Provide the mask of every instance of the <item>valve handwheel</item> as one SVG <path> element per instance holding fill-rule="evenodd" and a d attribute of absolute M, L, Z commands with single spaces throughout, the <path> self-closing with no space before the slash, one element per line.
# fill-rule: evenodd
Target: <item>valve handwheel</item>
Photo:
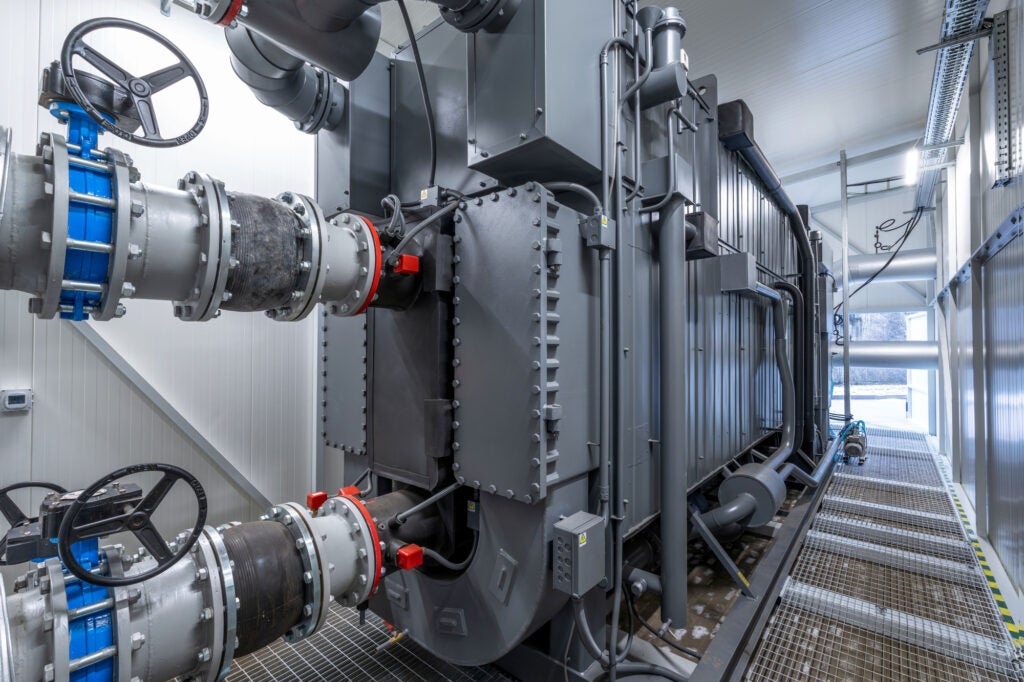
<path fill-rule="evenodd" d="M 168 464 L 153 463 L 128 466 L 115 471 L 90 486 L 79 494 L 62 519 L 57 537 L 58 553 L 63 563 L 72 574 L 89 583 L 111 587 L 136 584 L 164 572 L 187 554 L 198 539 L 205 525 L 207 513 L 207 496 L 199 480 L 183 469 Z M 71 550 L 71 545 L 79 541 L 125 531 L 134 534 L 158 564 L 151 569 L 130 576 L 114 577 L 94 574 L 78 561 Z M 79 523 L 78 518 L 88 501 L 99 492 L 118 480 L 136 474 L 150 471 L 163 472 L 162 478 L 135 506 L 118 515 L 97 520 Z M 198 518 L 187 539 L 173 552 L 153 523 L 152 516 L 178 479 L 184 481 L 191 489 L 198 503 Z"/>
<path fill-rule="evenodd" d="M 12 528 L 39 520 L 35 517 L 28 517 L 14 502 L 10 497 L 10 493 L 20 489 L 39 488 L 62 494 L 68 492 L 64 488 L 55 484 L 46 482 L 29 481 L 15 484 L 0 489 L 0 512 Z"/>
<path fill-rule="evenodd" d="M 205 86 L 195 67 L 185 55 L 165 37 L 143 25 L 121 18 L 98 18 L 81 23 L 68 34 L 61 52 L 61 72 L 67 87 L 77 103 L 98 125 L 121 138 L 144 146 L 164 148 L 182 145 L 194 139 L 207 123 L 209 108 L 209 101 Z M 103 28 L 121 28 L 141 34 L 164 46 L 178 59 L 177 63 L 137 78 L 83 41 L 87 34 Z M 128 93 L 138 112 L 144 134 L 140 136 L 120 128 L 105 118 L 84 93 L 72 62 L 75 56 L 83 59 Z M 191 78 L 198 92 L 200 108 L 197 120 L 187 132 L 173 138 L 162 138 L 152 99 L 153 95 L 186 78 Z"/>

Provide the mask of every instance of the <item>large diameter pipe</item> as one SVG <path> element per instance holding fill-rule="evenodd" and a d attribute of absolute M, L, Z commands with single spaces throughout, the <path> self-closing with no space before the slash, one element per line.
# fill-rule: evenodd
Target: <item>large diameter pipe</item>
<path fill-rule="evenodd" d="M 918 370 L 936 370 L 938 366 L 939 350 L 937 342 L 931 341 L 894 341 L 886 342 L 858 341 L 849 343 L 850 361 L 851 367 L 864 367 Z M 832 345 L 832 362 L 835 367 L 842 364 L 842 347 Z"/>
<path fill-rule="evenodd" d="M 658 239 L 660 274 L 660 377 L 661 507 L 662 574 L 661 619 L 683 628 L 687 617 L 687 500 L 686 495 L 688 454 L 685 449 L 686 437 L 687 351 L 687 293 L 685 201 L 677 197 L 662 211 Z"/>
<path fill-rule="evenodd" d="M 849 257 L 850 278 L 851 286 L 857 286 L 874 276 L 873 282 L 887 282 L 927 281 L 936 279 L 937 265 L 937 255 L 935 249 L 919 249 L 915 250 L 902 251 L 894 257 L 888 253 L 858 255 Z M 841 267 L 833 267 L 840 288 L 846 279 Z M 892 261 L 886 266 L 891 257 Z"/>

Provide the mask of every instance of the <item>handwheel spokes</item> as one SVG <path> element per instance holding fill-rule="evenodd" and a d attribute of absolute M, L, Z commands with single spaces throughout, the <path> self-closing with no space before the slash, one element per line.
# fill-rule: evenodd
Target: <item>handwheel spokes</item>
<path fill-rule="evenodd" d="M 173 556 L 165 540 L 153 524 L 152 521 L 147 519 L 146 523 L 140 528 L 132 531 L 135 536 L 159 564 L 168 561 Z"/>
<path fill-rule="evenodd" d="M 111 60 L 88 45 L 84 41 L 78 43 L 74 48 L 73 53 L 81 57 L 90 64 L 96 68 L 104 75 L 120 86 L 127 89 L 133 77 L 129 72 L 120 67 Z"/>
<path fill-rule="evenodd" d="M 182 61 L 175 64 L 153 72 L 140 78 L 149 85 L 151 94 L 155 94 L 191 75 L 186 65 Z"/>
<path fill-rule="evenodd" d="M 175 483 L 175 482 L 180 479 L 166 472 L 161 479 L 136 507 L 135 512 L 140 512 L 145 513 L 147 517 L 153 513 L 158 505 L 161 503 Z"/>
<path fill-rule="evenodd" d="M 6 491 L 0 495 L 0 512 L 12 528 L 23 524 L 27 522 L 28 518 L 13 501 Z"/>
<path fill-rule="evenodd" d="M 74 535 L 74 541 L 113 534 L 127 529 L 127 524 L 132 514 L 129 513 L 73 526 L 71 529 Z"/>

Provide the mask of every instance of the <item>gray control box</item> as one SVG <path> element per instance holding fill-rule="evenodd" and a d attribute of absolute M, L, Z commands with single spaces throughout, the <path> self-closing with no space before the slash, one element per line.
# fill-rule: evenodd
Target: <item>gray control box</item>
<path fill-rule="evenodd" d="M 554 527 L 553 552 L 553 583 L 555 588 L 571 595 L 580 596 L 597 586 L 604 577 L 605 559 L 605 535 L 602 517 L 581 511 L 557 522 Z"/>

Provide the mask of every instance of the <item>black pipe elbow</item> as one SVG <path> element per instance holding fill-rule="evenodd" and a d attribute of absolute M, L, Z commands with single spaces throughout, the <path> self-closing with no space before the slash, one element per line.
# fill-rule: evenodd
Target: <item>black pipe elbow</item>
<path fill-rule="evenodd" d="M 345 88 L 324 71 L 315 68 L 270 40 L 243 27 L 225 28 L 225 36 L 231 52 L 231 65 L 236 74 L 250 89 L 261 103 L 276 110 L 291 120 L 300 131 L 312 134 L 322 130 L 332 130 L 341 123 L 345 102 Z"/>

